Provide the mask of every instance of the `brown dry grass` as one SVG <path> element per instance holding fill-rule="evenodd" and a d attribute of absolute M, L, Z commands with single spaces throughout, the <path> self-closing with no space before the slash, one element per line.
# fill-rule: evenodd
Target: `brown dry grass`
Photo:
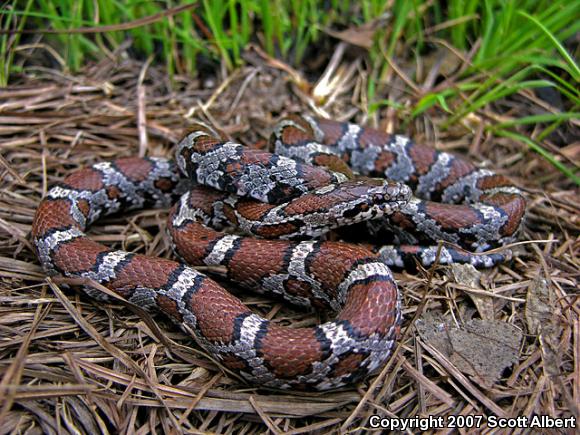
<path fill-rule="evenodd" d="M 579 416 L 580 329 L 578 295 L 579 256 L 579 196 L 560 174 L 520 144 L 484 133 L 483 126 L 496 118 L 516 117 L 537 107 L 532 95 L 520 94 L 510 103 L 512 108 L 500 115 L 489 107 L 445 132 L 437 127 L 446 118 L 436 111 L 407 126 L 400 125 L 395 112 L 389 109 L 370 117 L 364 115 L 366 79 L 360 64 L 344 64 L 331 75 L 345 80 L 308 87 L 296 72 L 256 56 L 249 67 L 215 81 L 220 86 L 207 89 L 199 81 L 179 76 L 171 87 L 164 70 L 130 61 L 114 63 L 108 60 L 87 69 L 77 78 L 40 68 L 0 93 L 0 432 L 5 433 L 207 433 L 319 433 L 355 431 L 368 426 L 371 414 L 393 417 L 469 415 L 530 416 L 543 413 L 554 417 Z M 196 347 L 192 340 L 164 318 L 147 316 L 120 303 L 99 304 L 56 280 L 47 280 L 32 251 L 28 236 L 35 208 L 48 187 L 77 167 L 107 159 L 141 153 L 168 156 L 181 131 L 197 116 L 211 121 L 247 145 L 268 138 L 268 129 L 280 114 L 304 110 L 343 119 L 350 118 L 391 131 L 402 131 L 423 142 L 469 154 L 471 158 L 510 176 L 529 193 L 529 208 L 522 240 L 550 240 L 522 245 L 514 262 L 483 272 L 468 284 L 447 267 L 396 274 L 404 295 L 405 329 L 397 351 L 382 374 L 348 390 L 323 394 L 285 393 L 255 389 L 224 373 Z M 485 373 L 469 373 L 416 332 L 411 320 L 435 311 L 463 326 L 473 317 L 504 322 L 523 332 L 514 362 L 499 379 L 484 381 Z M 166 211 L 149 210 L 105 220 L 92 227 L 92 236 L 100 241 L 156 256 L 172 257 L 164 230 Z M 317 316 L 289 310 L 276 303 L 250 294 L 243 299 L 264 315 L 301 325 L 313 324 Z M 390 97 L 405 105 L 413 97 L 400 92 L 406 83 L 394 75 Z"/>

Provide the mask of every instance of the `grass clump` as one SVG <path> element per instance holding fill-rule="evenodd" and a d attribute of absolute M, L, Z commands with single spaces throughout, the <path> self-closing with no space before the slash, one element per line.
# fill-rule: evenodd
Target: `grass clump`
<path fill-rule="evenodd" d="M 334 0 L 322 4 L 313 0 L 268 1 L 262 0 L 203 0 L 183 3 L 177 6 L 172 1 L 60 0 L 16 1 L 5 3 L 1 11 L 1 59 L 0 85 L 8 84 L 9 73 L 21 70 L 21 64 L 14 63 L 14 55 L 22 40 L 21 30 L 32 31 L 24 37 L 51 46 L 61 56 L 64 67 L 73 72 L 78 71 L 86 62 L 112 53 L 130 38 L 134 54 L 144 59 L 152 56 L 165 63 L 169 74 L 196 74 L 199 60 L 222 63 L 228 71 L 244 65 L 244 51 L 252 44 L 257 44 L 268 54 L 301 69 L 306 61 L 328 52 L 328 34 L 347 29 L 355 32 L 374 27 L 369 33 L 366 111 L 371 114 L 385 106 L 401 107 L 386 97 L 395 65 L 418 63 L 427 53 L 443 48 L 450 51 L 459 61 L 447 80 L 427 86 L 419 83 L 421 77 L 409 77 L 416 85 L 404 90 L 409 94 L 412 106 L 398 112 L 407 122 L 434 108 L 450 113 L 442 128 L 449 128 L 485 107 L 515 95 L 531 96 L 539 89 L 549 88 L 564 99 L 560 108 L 547 104 L 545 117 L 486 126 L 496 134 L 518 138 L 530 122 L 541 122 L 540 131 L 523 142 L 535 149 L 559 126 L 572 120 L 578 112 L 580 70 L 575 60 L 577 48 L 570 41 L 580 30 L 580 3 L 566 0 L 452 0 L 445 2 L 418 0 L 366 0 L 362 1 Z M 559 156 L 547 159 L 578 184 L 577 169 L 558 164 Z"/>

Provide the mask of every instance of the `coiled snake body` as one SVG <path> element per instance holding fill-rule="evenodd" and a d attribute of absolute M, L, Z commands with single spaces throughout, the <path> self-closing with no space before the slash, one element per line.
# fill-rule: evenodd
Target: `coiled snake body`
<path fill-rule="evenodd" d="M 214 358 L 249 381 L 273 388 L 330 389 L 357 382 L 380 367 L 389 358 L 401 321 L 400 298 L 388 265 L 403 266 L 412 256 L 427 265 L 435 260 L 435 248 L 425 245 L 441 239 L 476 251 L 510 241 L 521 223 L 525 209 L 525 198 L 508 180 L 451 155 L 420 146 L 402 136 L 389 136 L 375 130 L 333 121 L 293 117 L 282 120 L 272 135 L 277 154 L 249 149 L 225 139 L 206 126 L 198 125 L 178 144 L 176 164 L 196 185 L 173 206 L 168 227 L 178 256 L 194 265 L 226 265 L 228 277 L 238 285 L 274 294 L 296 304 L 337 311 L 336 320 L 312 328 L 293 328 L 279 325 L 251 312 L 244 304 L 211 279 L 183 263 L 111 249 L 88 238 L 83 231 L 102 215 L 148 206 L 167 207 L 174 201 L 181 181 L 173 162 L 156 158 L 123 158 L 76 171 L 50 190 L 40 204 L 32 224 L 32 237 L 41 263 L 48 273 L 93 279 L 140 306 L 162 311 L 193 336 Z M 398 228 L 395 239 L 403 245 L 382 247 L 374 252 L 365 247 L 341 242 L 299 240 L 322 235 L 331 229 L 362 221 L 372 222 L 370 230 Z M 456 248 L 442 248 L 441 262 L 461 261 L 487 267 L 505 259 L 505 254 L 473 255 Z M 261 238 L 242 237 L 218 231 L 227 225 Z M 386 176 L 390 181 L 354 176 L 340 161 L 347 161 L 354 172 L 367 177 Z M 334 171 L 313 164 L 330 166 Z"/>

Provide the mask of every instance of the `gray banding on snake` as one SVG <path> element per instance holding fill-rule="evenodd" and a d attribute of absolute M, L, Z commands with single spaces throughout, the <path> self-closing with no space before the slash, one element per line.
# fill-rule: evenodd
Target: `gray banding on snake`
<path fill-rule="evenodd" d="M 511 258 L 511 252 L 478 255 L 477 253 L 512 242 L 521 224 L 525 210 L 525 200 L 521 191 L 506 178 L 476 167 L 472 164 L 456 156 L 416 144 L 408 138 L 400 135 L 390 135 L 354 124 L 343 123 L 304 116 L 287 118 L 281 121 L 274 130 L 272 141 L 277 153 L 302 161 L 312 163 L 323 155 L 337 157 L 348 162 L 354 172 L 364 176 L 383 177 L 408 184 L 413 188 L 415 196 L 397 212 L 386 217 L 368 222 L 369 231 L 376 236 L 389 231 L 393 240 L 403 247 L 388 244 L 380 251 L 389 265 L 400 267 L 412 257 L 419 259 L 424 266 L 429 266 L 436 260 L 430 253 L 440 240 L 467 249 L 463 251 L 452 246 L 446 246 L 441 257 L 444 264 L 455 262 L 470 263 L 478 267 L 488 267 Z"/>
<path fill-rule="evenodd" d="M 87 238 L 84 232 L 88 225 L 101 216 L 123 210 L 147 206 L 166 206 L 175 196 L 179 179 L 175 169 L 167 160 L 130 158 L 97 165 L 71 174 L 61 185 L 51 189 L 40 205 L 34 220 L 32 235 L 41 262 L 48 273 L 92 279 L 145 308 L 161 310 L 192 335 L 217 360 L 249 381 L 270 387 L 329 389 L 357 382 L 380 367 L 389 357 L 401 320 L 400 301 L 395 282 L 383 259 L 365 248 L 339 242 L 309 241 L 268 241 L 223 234 L 204 226 L 203 222 L 218 225 L 245 222 L 246 229 L 262 236 L 283 235 L 294 238 L 302 228 L 313 234 L 322 234 L 325 221 L 333 220 L 338 225 L 359 219 L 399 213 L 405 205 L 410 189 L 398 183 L 350 181 L 350 190 L 334 185 L 346 177 L 322 169 L 294 163 L 261 151 L 248 151 L 239 145 L 213 137 L 211 130 L 201 127 L 181 142 L 177 158 L 196 179 L 227 191 L 248 194 L 255 198 L 271 200 L 279 205 L 267 205 L 200 187 L 181 200 L 169 228 L 174 235 L 179 255 L 204 265 L 227 265 L 229 278 L 247 287 L 259 286 L 294 303 L 339 311 L 336 320 L 313 328 L 287 328 L 258 316 L 211 279 L 184 264 L 108 248 Z M 391 172 L 399 172 L 415 160 L 401 155 Z M 196 195 L 220 200 L 192 204 L 190 199 Z M 267 218 L 281 218 L 275 225 L 260 226 Z M 437 221 L 438 214 L 427 208 L 425 214 Z M 428 176 L 416 182 L 427 190 Z M 458 185 L 473 186 L 474 180 L 464 180 Z M 362 150 L 358 155 L 375 153 Z M 297 199 L 284 202 L 291 195 Z"/>

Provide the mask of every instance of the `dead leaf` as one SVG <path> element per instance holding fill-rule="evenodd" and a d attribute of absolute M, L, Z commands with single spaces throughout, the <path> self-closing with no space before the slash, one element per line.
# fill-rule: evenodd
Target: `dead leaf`
<path fill-rule="evenodd" d="M 525 315 L 528 326 L 531 333 L 537 334 L 541 344 L 542 358 L 544 365 L 544 369 L 547 375 L 556 376 L 560 374 L 559 339 L 562 329 L 559 323 L 560 312 L 559 307 L 556 301 L 557 298 L 547 280 L 538 274 L 528 287 L 527 299 L 525 310 Z"/>
<path fill-rule="evenodd" d="M 481 273 L 475 267 L 470 264 L 451 264 L 451 271 L 452 277 L 456 283 L 474 289 L 483 290 L 483 289 L 480 283 Z M 495 313 L 494 300 L 492 297 L 470 292 L 466 293 L 471 299 L 476 307 L 482 319 L 491 320 L 495 319 Z"/>
<path fill-rule="evenodd" d="M 427 312 L 416 324 L 417 330 L 423 339 L 441 352 L 461 371 L 476 378 L 483 385 L 489 388 L 500 378 L 503 370 L 518 361 L 519 351 L 522 335 L 520 330 L 505 322 L 474 319 L 467 322 L 464 327 L 456 327 L 451 319 L 445 319 L 443 316 Z"/>
<path fill-rule="evenodd" d="M 437 68 L 439 74 L 445 77 L 448 77 L 454 73 L 461 66 L 462 60 L 457 54 L 447 47 L 443 46 L 438 46 L 435 50 L 421 57 L 424 63 L 424 67 L 427 72 L 435 68 Z"/>
<path fill-rule="evenodd" d="M 338 32 L 328 29 L 323 29 L 327 34 L 350 44 L 364 48 L 368 50 L 372 47 L 376 31 L 381 27 L 385 26 L 390 14 L 386 14 L 360 26 L 354 26 L 342 31 Z"/>
<path fill-rule="evenodd" d="M 576 142 L 571 144 L 570 144 L 561 148 L 560 151 L 564 156 L 575 162 L 575 164 L 580 164 L 580 142 Z"/>

